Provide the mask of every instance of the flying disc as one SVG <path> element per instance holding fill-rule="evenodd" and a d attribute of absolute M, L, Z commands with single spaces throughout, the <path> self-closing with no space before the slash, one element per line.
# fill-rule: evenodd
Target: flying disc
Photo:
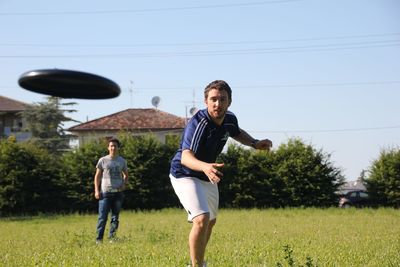
<path fill-rule="evenodd" d="M 79 71 L 56 69 L 43 69 L 41 70 L 34 70 L 23 73 L 18 80 L 19 85 L 23 88 L 33 92 L 59 97 L 64 98 L 95 99 L 105 99 L 117 97 L 120 93 L 120 88 L 116 83 L 104 77 L 89 73 Z"/>

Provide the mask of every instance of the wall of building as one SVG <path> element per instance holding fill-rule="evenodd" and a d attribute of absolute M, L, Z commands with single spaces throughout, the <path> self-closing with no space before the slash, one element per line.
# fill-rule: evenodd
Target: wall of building
<path fill-rule="evenodd" d="M 77 136 L 78 144 L 78 146 L 84 145 L 84 144 L 101 139 L 113 137 L 116 137 L 122 132 L 118 131 L 103 131 L 101 132 L 95 131 L 89 132 L 90 131 L 87 132 L 71 133 Z M 149 134 L 153 134 L 161 143 L 165 143 L 166 137 L 168 135 L 175 135 L 180 136 L 182 133 L 182 129 L 177 129 L 175 130 L 156 131 L 136 132 L 131 132 L 131 134 L 135 136 L 139 136 Z"/>
<path fill-rule="evenodd" d="M 31 133 L 24 130 L 26 126 L 26 122 L 19 116 L 18 112 L 8 112 L 6 113 L 4 112 L 0 114 L 0 137 L 5 138 L 9 137 L 10 136 L 15 136 L 18 142 L 19 141 L 24 141 L 32 137 Z"/>

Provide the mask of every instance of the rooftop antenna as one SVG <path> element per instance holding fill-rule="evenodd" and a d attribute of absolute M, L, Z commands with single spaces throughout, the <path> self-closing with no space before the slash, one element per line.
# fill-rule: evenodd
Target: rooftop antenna
<path fill-rule="evenodd" d="M 191 116 L 195 115 L 197 113 L 198 109 L 198 108 L 194 106 L 190 108 L 189 112 Z"/>
<path fill-rule="evenodd" d="M 191 108 L 189 110 L 189 114 L 192 116 L 197 113 L 198 109 L 196 106 L 196 103 L 201 103 L 198 101 L 196 101 L 195 92 L 194 88 L 192 92 L 193 98 L 191 102 L 190 101 L 189 103 L 191 103 Z M 185 106 L 186 110 L 186 119 L 188 119 L 188 113 L 187 115 L 188 109 L 188 105 Z M 189 102 L 186 102 L 187 104 Z"/>
<path fill-rule="evenodd" d="M 161 98 L 158 96 L 154 96 L 151 101 L 152 105 L 157 109 L 161 101 Z"/>
<path fill-rule="evenodd" d="M 197 101 L 196 101 L 195 90 L 193 89 L 192 93 L 193 91 L 193 97 L 192 104 L 194 108 L 196 106 L 196 102 L 199 102 Z"/>
<path fill-rule="evenodd" d="M 195 95 L 195 91 L 193 88 L 193 95 L 192 106 L 189 111 L 190 115 L 192 116 L 197 113 L 198 109 L 196 106 L 196 102 L 195 98 L 196 99 Z"/>

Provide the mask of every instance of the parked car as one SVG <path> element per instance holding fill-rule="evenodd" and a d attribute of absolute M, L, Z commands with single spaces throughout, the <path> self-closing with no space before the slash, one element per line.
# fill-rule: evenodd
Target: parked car
<path fill-rule="evenodd" d="M 360 207 L 371 206 L 371 200 L 367 192 L 363 190 L 357 190 L 353 191 L 350 191 L 340 197 L 339 202 L 339 207 L 343 208 L 356 207 Z"/>

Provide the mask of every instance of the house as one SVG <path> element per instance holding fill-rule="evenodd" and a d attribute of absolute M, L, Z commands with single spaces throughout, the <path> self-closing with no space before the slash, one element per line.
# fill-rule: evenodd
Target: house
<path fill-rule="evenodd" d="M 342 195 L 343 195 L 351 191 L 367 191 L 367 188 L 365 184 L 365 171 L 363 170 L 360 175 L 361 176 L 356 179 L 358 180 L 353 181 L 349 181 L 345 183 L 340 187 L 339 194 Z"/>
<path fill-rule="evenodd" d="M 26 121 L 22 117 L 20 113 L 28 108 L 28 104 L 15 100 L 2 96 L 0 96 L 0 138 L 7 138 L 10 136 L 14 136 L 18 142 L 23 141 L 29 139 L 32 135 L 31 133 L 24 130 L 26 126 Z"/>
<path fill-rule="evenodd" d="M 345 192 L 361 190 L 362 191 L 367 191 L 367 189 L 363 181 L 357 180 L 353 181 L 349 181 L 344 184 L 341 188 L 342 191 Z"/>
<path fill-rule="evenodd" d="M 128 109 L 103 117 L 80 124 L 67 129 L 70 132 L 78 138 L 79 145 L 82 145 L 88 142 L 102 138 L 106 138 L 115 136 L 120 132 L 128 132 L 134 135 L 142 135 L 150 133 L 154 134 L 160 141 L 164 143 L 167 136 L 172 135 L 181 135 L 184 127 L 186 119 L 152 108 L 148 108 L 146 109 Z"/>

